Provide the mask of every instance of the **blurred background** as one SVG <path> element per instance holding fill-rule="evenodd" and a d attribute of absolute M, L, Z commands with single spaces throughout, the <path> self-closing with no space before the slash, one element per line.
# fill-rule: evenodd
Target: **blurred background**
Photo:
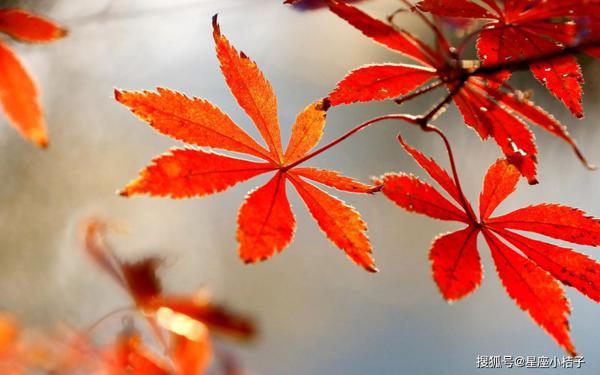
<path fill-rule="evenodd" d="M 280 0 L 114 0 L 2 1 L 2 6 L 18 6 L 50 17 L 69 28 L 69 37 L 46 46 L 11 43 L 39 83 L 51 140 L 49 150 L 39 150 L 22 140 L 2 115 L 0 124 L 0 309 L 13 312 L 28 325 L 46 327 L 61 319 L 82 328 L 109 311 L 129 304 L 127 296 L 84 255 L 76 239 L 79 221 L 93 215 L 128 223 L 130 234 L 110 237 L 121 256 L 131 260 L 156 253 L 170 260 L 161 273 L 168 291 L 185 294 L 207 284 L 217 299 L 257 318 L 262 332 L 256 343 L 236 349 L 246 367 L 259 374 L 477 374 L 477 355 L 564 355 L 563 351 L 508 298 L 496 275 L 486 247 L 480 244 L 486 275 L 482 286 L 470 297 L 449 306 L 440 296 L 431 276 L 427 249 L 436 235 L 459 226 L 404 212 L 380 196 L 337 195 L 356 207 L 366 220 L 380 273 L 372 275 L 353 264 L 324 237 L 295 193 L 288 191 L 299 224 L 293 244 L 284 252 L 261 264 L 246 266 L 237 257 L 235 236 L 237 211 L 246 193 L 265 179 L 243 183 L 219 195 L 203 199 L 175 200 L 139 197 L 124 199 L 115 194 L 154 156 L 178 144 L 152 130 L 112 99 L 113 88 L 140 90 L 163 86 L 215 102 L 254 137 L 258 133 L 227 90 L 214 53 L 210 17 L 219 12 L 222 29 L 234 45 L 256 60 L 278 94 L 282 139 L 287 139 L 296 113 L 313 100 L 325 96 L 348 70 L 367 63 L 404 61 L 366 38 L 325 9 L 305 11 L 281 5 Z M 363 180 L 393 170 L 425 175 L 402 151 L 394 138 L 398 132 L 446 165 L 446 156 L 439 139 L 399 123 L 387 122 L 372 127 L 313 160 L 315 166 L 334 169 Z M 540 151 L 539 186 L 523 184 L 498 212 L 537 202 L 562 202 L 600 216 L 600 173 L 584 170 L 566 144 L 535 128 Z M 600 65 L 581 59 L 586 80 L 584 102 L 587 117 L 578 121 L 525 72 L 513 79 L 517 87 L 534 89 L 534 100 L 566 124 L 591 161 L 600 164 L 598 97 L 600 93 Z M 451 136 L 466 194 L 476 200 L 486 168 L 500 155 L 495 143 L 481 141 L 462 122 L 453 106 L 436 123 Z M 586 362 L 578 374 L 600 373 L 600 327 L 598 321 L 600 306 L 568 288 L 573 310 L 571 321 L 573 341 Z M 331 109 L 323 143 L 374 116 L 399 111 L 392 103 L 376 103 Z M 360 7 L 381 18 L 392 12 L 399 3 L 389 0 L 359 2 Z M 439 97 L 437 93 L 405 105 L 402 111 L 416 114 L 424 111 Z M 414 17 L 401 16 L 398 22 L 426 39 L 429 33 Z M 581 249 L 600 260 L 596 249 Z M 520 370 L 559 373 L 566 370 Z M 493 373 L 517 372 L 503 368 Z"/>

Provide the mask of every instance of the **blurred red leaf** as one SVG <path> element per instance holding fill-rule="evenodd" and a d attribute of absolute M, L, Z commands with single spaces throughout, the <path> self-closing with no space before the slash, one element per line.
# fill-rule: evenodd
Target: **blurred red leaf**
<path fill-rule="evenodd" d="M 193 340 L 179 335 L 172 335 L 171 356 L 177 369 L 177 374 L 182 375 L 193 375 L 204 374 L 212 358 L 212 349 L 209 340 L 205 337 Z"/>
<path fill-rule="evenodd" d="M 105 373 L 112 375 L 132 374 L 133 375 L 168 375 L 172 374 L 168 365 L 158 356 L 154 354 L 147 348 L 143 345 L 141 337 L 138 332 L 130 328 L 126 328 L 104 351 L 104 359 L 101 363 Z"/>
<path fill-rule="evenodd" d="M 26 42 L 49 42 L 64 37 L 67 31 L 59 25 L 49 20 L 20 9 L 0 9 L 0 32 L 5 33 L 18 40 Z"/>
<path fill-rule="evenodd" d="M 130 263 L 123 262 L 114 253 L 105 240 L 105 236 L 108 225 L 103 221 L 96 219 L 89 219 L 83 225 L 83 235 L 82 242 L 86 251 L 98 266 L 114 279 L 119 285 L 125 289 L 149 323 L 152 330 L 162 328 L 170 332 L 169 355 L 176 368 L 176 375 L 193 375 L 202 374 L 212 359 L 212 352 L 209 333 L 219 333 L 235 338 L 250 340 L 256 336 L 256 328 L 253 320 L 233 312 L 221 305 L 211 302 L 204 292 L 187 296 L 175 295 L 163 293 L 160 279 L 157 274 L 158 268 L 163 264 L 162 260 L 153 257 Z M 124 369 L 129 368 L 136 374 L 151 374 L 172 373 L 162 362 L 142 345 L 141 338 L 132 327 L 127 327 L 122 334 L 111 346 L 108 351 L 110 355 L 106 365 L 111 368 Z"/>
<path fill-rule="evenodd" d="M 47 147 L 48 141 L 46 127 L 43 117 L 36 86 L 28 72 L 15 54 L 4 42 L 0 41 L 0 93 L 0 102 L 6 114 L 15 128 L 27 139 L 41 147 Z M 28 42 L 49 42 L 62 37 L 66 35 L 66 31 L 54 23 L 48 20 L 19 9 L 0 9 L 0 31 L 18 40 Z"/>
<path fill-rule="evenodd" d="M 173 313 L 182 314 L 207 326 L 211 329 L 237 337 L 249 339 L 255 335 L 256 329 L 251 319 L 235 314 L 224 307 L 213 303 L 201 295 L 184 296 L 172 295 L 163 293 L 160 279 L 157 274 L 158 269 L 162 261 L 156 258 L 149 258 L 133 263 L 122 262 L 114 253 L 105 241 L 106 223 L 97 219 L 90 219 L 84 223 L 82 241 L 86 251 L 96 263 L 122 287 L 126 290 L 139 308 L 147 315 L 156 314 L 162 308 L 168 309 Z"/>

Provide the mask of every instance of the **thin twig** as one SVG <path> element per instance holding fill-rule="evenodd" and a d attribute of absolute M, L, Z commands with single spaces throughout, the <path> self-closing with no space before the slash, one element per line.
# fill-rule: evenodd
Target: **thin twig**
<path fill-rule="evenodd" d="M 444 84 L 446 82 L 442 80 L 438 80 L 438 81 L 426 87 L 420 89 L 396 99 L 393 101 L 397 104 L 400 105 L 415 98 L 435 89 L 439 87 Z"/>
<path fill-rule="evenodd" d="M 390 114 L 388 115 L 380 116 L 369 120 L 355 127 L 343 135 L 337 138 L 331 142 L 312 152 L 292 163 L 285 166 L 281 168 L 281 171 L 284 172 L 314 157 L 331 148 L 360 131 L 373 124 L 386 120 L 394 120 L 415 121 L 416 117 L 411 115 L 401 114 Z"/>
<path fill-rule="evenodd" d="M 460 202 L 472 223 L 478 223 L 477 218 L 462 189 L 456 166 L 454 155 L 449 141 L 447 137 L 443 131 L 437 127 L 428 123 L 421 127 L 421 129 L 426 132 L 433 132 L 437 134 L 442 140 L 445 146 L 448 156 L 454 181 L 456 185 L 459 195 L 461 202 Z"/>

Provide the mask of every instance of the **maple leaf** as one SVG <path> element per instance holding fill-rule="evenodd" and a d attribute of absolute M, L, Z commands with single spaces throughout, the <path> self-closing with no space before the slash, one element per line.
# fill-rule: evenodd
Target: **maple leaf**
<path fill-rule="evenodd" d="M 323 232 L 355 262 L 369 271 L 376 271 L 371 255 L 371 245 L 366 235 L 366 225 L 358 213 L 351 207 L 312 184 L 309 180 L 340 190 L 357 193 L 371 193 L 379 188 L 360 183 L 333 171 L 295 167 L 310 157 L 309 153 L 322 138 L 329 101 L 325 100 L 312 103 L 299 114 L 292 128 L 292 133 L 286 151 L 282 150 L 277 111 L 277 99 L 270 84 L 254 62 L 242 52 L 238 52 L 221 32 L 215 15 L 213 23 L 216 51 L 225 80 L 238 103 L 252 120 L 266 143 L 267 149 L 260 145 L 217 107 L 202 99 L 189 97 L 160 87 L 154 92 L 131 92 L 115 90 L 116 99 L 162 134 L 193 145 L 242 153 L 263 160 L 256 162 L 197 149 L 174 149 L 154 159 L 151 165 L 141 171 L 140 176 L 125 187 L 121 194 L 125 196 L 144 194 L 177 198 L 200 197 L 223 191 L 236 184 L 267 172 L 275 172 L 274 176 L 263 186 L 249 193 L 239 211 L 237 237 L 239 244 L 238 253 L 247 264 L 266 259 L 287 247 L 292 240 L 296 223 L 286 194 L 286 181 L 293 185 Z"/>
<path fill-rule="evenodd" d="M 432 266 L 433 277 L 443 297 L 449 301 L 458 300 L 473 292 L 481 283 L 482 271 L 477 244 L 477 235 L 482 234 L 489 248 L 499 276 L 507 292 L 520 308 L 528 312 L 532 319 L 543 328 L 570 354 L 574 354 L 575 350 L 570 338 L 568 319 L 570 311 L 569 303 L 559 282 L 573 287 L 593 300 L 600 302 L 600 264 L 584 255 L 567 248 L 527 237 L 515 231 L 530 232 L 573 243 L 592 246 L 600 246 L 600 220 L 588 216 L 581 210 L 557 204 L 541 204 L 528 206 L 500 216 L 491 216 L 496 208 L 510 195 L 514 192 L 520 176 L 518 170 L 504 159 L 499 159 L 487 170 L 479 200 L 479 219 L 461 191 L 458 180 L 454 179 L 431 158 L 426 156 L 406 143 L 399 137 L 400 142 L 405 150 L 442 188 L 451 197 L 450 201 L 432 186 L 414 176 L 402 173 L 383 175 L 378 182 L 383 183 L 383 194 L 403 209 L 441 220 L 458 221 L 467 225 L 464 229 L 438 236 L 433 242 L 429 254 Z"/>
<path fill-rule="evenodd" d="M 47 131 L 38 97 L 37 88 L 32 78 L 11 48 L 4 42 L 0 40 L 0 101 L 8 118 L 16 129 L 27 139 L 41 147 L 46 147 L 48 143 Z M 0 9 L 0 32 L 4 33 L 19 41 L 34 43 L 43 43 L 53 41 L 66 35 L 66 31 L 58 25 L 48 20 L 19 9 Z"/>
<path fill-rule="evenodd" d="M 485 21 L 477 43 L 478 55 L 486 65 L 513 63 L 523 59 L 542 56 L 557 52 L 570 45 L 588 42 L 598 43 L 597 39 L 586 38 L 582 33 L 587 33 L 588 26 L 600 23 L 600 3 L 593 0 L 577 0 L 568 2 L 557 0 L 545 0 L 532 2 L 524 1 L 504 1 L 501 6 L 493 0 L 486 0 L 480 5 L 469 0 L 453 0 L 449 1 L 431 0 L 423 0 L 417 5 L 420 9 L 437 15 L 469 18 Z M 582 98 L 582 89 L 583 77 L 575 56 L 568 54 L 532 62 L 529 67 L 534 76 L 577 117 L 583 117 Z"/>
<path fill-rule="evenodd" d="M 503 71 L 485 74 L 474 74 L 473 68 L 464 65 L 457 57 L 449 43 L 442 34 L 437 35 L 440 48 L 434 50 L 411 34 L 374 18 L 352 6 L 338 1 L 330 1 L 330 10 L 375 41 L 423 65 L 397 64 L 378 64 L 361 67 L 350 72 L 328 96 L 333 106 L 367 101 L 391 99 L 403 96 L 432 81 L 429 87 L 421 88 L 422 92 L 445 85 L 464 118 L 466 125 L 474 129 L 482 139 L 493 138 L 511 163 L 515 165 L 531 184 L 537 183 L 536 173 L 537 153 L 533 134 L 525 124 L 524 120 L 536 125 L 567 142 L 582 162 L 589 166 L 582 153 L 565 128 L 555 118 L 527 99 L 519 92 L 505 92 L 501 83 L 506 79 L 507 71 Z M 447 14 L 440 11 L 441 16 L 471 14 L 480 6 L 465 6 Z"/>

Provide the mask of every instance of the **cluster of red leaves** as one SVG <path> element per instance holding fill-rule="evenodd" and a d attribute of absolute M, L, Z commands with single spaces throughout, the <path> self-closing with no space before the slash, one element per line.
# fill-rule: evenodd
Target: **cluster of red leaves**
<path fill-rule="evenodd" d="M 581 210 L 557 204 L 540 204 L 528 206 L 500 216 L 491 217 L 494 211 L 515 189 L 520 177 L 518 170 L 504 159 L 500 159 L 490 167 L 485 177 L 479 200 L 479 219 L 463 194 L 457 182 L 433 160 L 407 144 L 399 137 L 400 142 L 405 150 L 442 188 L 454 202 L 449 200 L 432 186 L 414 176 L 402 173 L 381 176 L 384 195 L 404 209 L 437 219 L 455 221 L 467 224 L 466 228 L 439 236 L 433 241 L 429 257 L 432 263 L 433 277 L 445 299 L 451 301 L 460 299 L 472 292 L 480 285 L 482 278 L 482 269 L 477 248 L 477 237 L 481 232 L 489 248 L 499 276 L 509 296 L 572 355 L 576 352 L 570 340 L 568 318 L 570 311 L 569 303 L 559 282 L 573 287 L 595 301 L 600 302 L 600 264 L 584 255 L 567 248 L 523 236 L 514 230 L 535 233 L 572 243 L 600 247 L 600 220 L 588 216 Z"/>
<path fill-rule="evenodd" d="M 43 373 L 50 374 L 66 374 L 141 375 L 196 375 L 209 374 L 205 370 L 211 358 L 211 348 L 209 340 L 189 339 L 184 336 L 173 334 L 170 343 L 167 360 L 153 352 L 143 341 L 143 335 L 130 322 L 107 344 L 101 345 L 95 344 L 87 332 L 80 332 L 63 329 L 54 334 L 48 334 L 30 329 L 22 329 L 11 315 L 0 316 L 0 373 L 4 375 L 19 375 Z M 218 373 L 225 375 L 242 375 L 238 370 Z"/>
<path fill-rule="evenodd" d="M 484 0 L 482 6 L 469 0 L 453 0 L 449 1 L 423 0 L 417 5 L 420 9 L 436 15 L 467 18 L 485 22 L 477 43 L 478 55 L 485 65 L 494 65 L 512 63 L 525 59 L 538 57 L 562 51 L 566 46 L 579 45 L 597 41 L 598 35 L 594 34 L 600 22 L 600 3 L 596 0 L 540 0 L 533 3 L 526 1 L 504 1 L 502 7 L 492 0 Z M 575 56 L 568 54 L 532 62 L 529 67 L 534 76 L 543 84 L 577 117 L 583 117 L 583 110 L 581 102 L 583 77 Z M 598 51 L 598 47 L 583 51 L 594 55 L 593 51 Z"/>
<path fill-rule="evenodd" d="M 149 258 L 133 263 L 126 263 L 119 260 L 105 242 L 104 235 L 106 223 L 93 219 L 86 223 L 84 230 L 84 246 L 87 253 L 102 270 L 127 292 L 146 319 L 158 339 L 165 347 L 168 358 L 158 356 L 148 349 L 137 332 L 127 329 L 111 347 L 111 362 L 120 371 L 126 369 L 128 374 L 185 375 L 194 375 L 205 374 L 213 357 L 212 347 L 209 334 L 219 334 L 243 340 L 249 340 L 255 337 L 256 329 L 253 322 L 247 318 L 233 313 L 224 307 L 210 302 L 205 293 L 201 293 L 191 296 L 167 295 L 163 293 L 161 283 L 156 272 L 162 261 L 157 258 Z M 225 365 L 226 370 L 224 375 L 241 375 L 240 369 Z M 161 328 L 170 333 L 167 341 L 162 334 Z"/>
<path fill-rule="evenodd" d="M 85 335 L 64 327 L 51 334 L 45 333 L 32 329 L 24 329 L 13 315 L 0 312 L 0 373 L 4 375 L 21 375 L 37 373 L 56 374 L 78 374 L 100 368 L 96 365 L 100 362 L 100 348 L 94 347 Z"/>
<path fill-rule="evenodd" d="M 600 302 L 600 266 L 593 260 L 570 249 L 526 237 L 513 230 L 533 232 L 577 244 L 600 246 L 600 222 L 573 208 L 552 204 L 533 205 L 502 216 L 490 217 L 497 206 L 512 193 L 522 175 L 532 184 L 537 182 L 537 150 L 533 135 L 525 121 L 538 126 L 568 143 L 583 163 L 588 164 L 563 124 L 506 83 L 514 71 L 526 68 L 578 117 L 582 117 L 581 94 L 582 73 L 572 53 L 582 51 L 597 57 L 598 0 L 574 0 L 505 1 L 502 7 L 493 0 L 474 2 L 467 0 L 426 0 L 411 8 L 432 28 L 438 44 L 433 48 L 405 30 L 373 18 L 345 2 L 326 1 L 332 11 L 373 40 L 421 64 L 374 64 L 351 71 L 324 100 L 313 102 L 297 116 L 286 151 L 282 150 L 276 100 L 272 87 L 252 60 L 236 50 L 222 34 L 215 15 L 213 33 L 221 71 L 234 97 L 255 124 L 267 147 L 263 147 L 213 104 L 162 88 L 141 92 L 114 91 L 117 100 L 160 133 L 189 144 L 244 154 L 261 162 L 223 155 L 196 148 L 174 149 L 158 157 L 120 192 L 124 197 L 139 194 L 177 198 L 200 197 L 216 193 L 261 174 L 274 171 L 274 177 L 247 196 L 239 211 L 237 236 L 241 258 L 248 263 L 263 260 L 284 249 L 292 240 L 296 223 L 286 193 L 286 181 L 292 184 L 327 237 L 354 261 L 369 271 L 375 271 L 365 224 L 354 209 L 315 186 L 308 180 L 346 192 L 373 193 L 380 190 L 402 208 L 439 219 L 463 222 L 468 228 L 438 237 L 431 250 L 434 277 L 445 299 L 452 301 L 466 296 L 481 283 L 482 274 L 476 239 L 480 232 L 489 246 L 500 277 L 509 295 L 569 353 L 574 354 L 567 319 L 570 309 L 559 282 L 573 286 L 592 299 Z M 371 123 L 387 119 L 405 120 L 442 135 L 451 155 L 448 142 L 442 132 L 428 124 L 450 101 L 454 101 L 468 126 L 474 129 L 482 139 L 493 138 L 506 156 L 489 169 L 480 199 L 479 219 L 462 192 L 452 159 L 453 179 L 437 163 L 401 141 L 404 148 L 442 187 L 457 204 L 452 203 L 430 185 L 406 174 L 389 174 L 376 181 L 376 186 L 366 185 L 332 171 L 298 166 Z M 446 88 L 448 95 L 425 116 L 391 115 L 369 120 L 335 141 L 314 151 L 322 136 L 329 106 L 398 98 L 399 104 L 440 87 Z M 190 316 L 177 305 L 167 305 L 154 283 L 156 259 L 133 265 L 121 265 L 108 273 L 124 275 L 119 283 L 128 289 L 142 310 L 155 312 L 159 305 Z M 479 38 L 476 46 L 482 62 L 461 59 L 462 46 L 456 50 L 424 12 L 484 25 L 475 33 Z M 126 274 L 131 273 L 144 283 L 132 283 Z"/>
<path fill-rule="evenodd" d="M 574 56 L 567 54 L 551 57 L 573 43 L 580 43 L 579 33 L 564 34 L 564 29 L 577 30 L 577 24 L 572 23 L 575 16 L 584 16 L 586 11 L 596 11 L 594 17 L 598 17 L 598 2 L 583 0 L 573 2 L 553 1 L 523 2 L 507 1 L 506 15 L 492 0 L 486 0 L 486 4 L 496 10 L 495 17 L 481 32 L 477 46 L 484 63 L 483 67 L 473 66 L 461 60 L 442 33 L 437 30 L 438 48 L 432 48 L 407 31 L 378 20 L 350 5 L 335 1 L 330 2 L 331 10 L 370 38 L 394 51 L 419 62 L 422 66 L 403 64 L 379 64 L 362 67 L 350 72 L 330 95 L 331 105 L 336 105 L 396 98 L 407 94 L 429 82 L 431 86 L 422 91 L 445 85 L 467 124 L 474 129 L 482 139 L 493 138 L 511 163 L 532 183 L 536 183 L 537 151 L 533 134 L 525 125 L 524 120 L 536 125 L 567 142 L 584 163 L 584 158 L 565 128 L 552 116 L 534 104 L 518 91 L 508 89 L 504 82 L 519 65 L 520 60 L 533 59 L 529 66 L 537 78 L 541 81 L 578 116 L 582 116 L 581 101 L 581 73 Z M 433 0 L 420 2 L 419 7 L 440 16 L 492 18 L 492 14 L 478 5 L 467 0 L 443 2 Z M 522 37 L 537 47 L 528 48 Z M 557 17 L 565 22 L 557 24 Z M 519 39 L 514 39 L 512 35 L 519 35 Z M 553 3 L 550 9 L 546 3 Z M 552 36 L 553 42 L 546 40 Z M 518 19 L 515 12 L 522 16 Z"/>
<path fill-rule="evenodd" d="M 259 158 L 261 163 L 197 149 L 174 149 L 154 159 L 151 165 L 141 171 L 140 176 L 124 188 L 122 195 L 146 194 L 176 198 L 199 197 L 223 191 L 238 183 L 268 172 L 275 172 L 274 176 L 263 186 L 249 193 L 239 211 L 237 236 L 240 256 L 246 263 L 263 260 L 282 250 L 291 242 L 295 229 L 295 220 L 286 192 L 286 181 L 292 184 L 323 232 L 355 262 L 373 273 L 376 269 L 371 255 L 371 245 L 366 235 L 366 225 L 354 209 L 312 184 L 309 180 L 343 191 L 358 193 L 372 193 L 379 188 L 360 183 L 335 171 L 295 166 L 310 156 L 309 152 L 317 145 L 323 134 L 329 101 L 325 99 L 308 105 L 297 117 L 286 151 L 282 151 L 277 111 L 277 100 L 269 83 L 253 61 L 233 47 L 221 32 L 215 16 L 213 23 L 217 55 L 225 79 L 233 95 L 254 123 L 269 148 L 264 148 L 213 104 L 198 98 L 190 98 L 182 94 L 161 88 L 154 92 L 137 92 L 115 91 L 116 99 L 162 134 L 198 146 L 227 150 Z"/>
<path fill-rule="evenodd" d="M 48 146 L 48 137 L 35 83 L 11 48 L 4 42 L 0 40 L 0 101 L 8 118 L 22 136 L 41 147 Z M 19 9 L 0 9 L 0 32 L 5 34 L 19 41 L 31 43 L 43 43 L 50 42 L 62 37 L 66 34 L 65 30 L 53 22 Z"/>

